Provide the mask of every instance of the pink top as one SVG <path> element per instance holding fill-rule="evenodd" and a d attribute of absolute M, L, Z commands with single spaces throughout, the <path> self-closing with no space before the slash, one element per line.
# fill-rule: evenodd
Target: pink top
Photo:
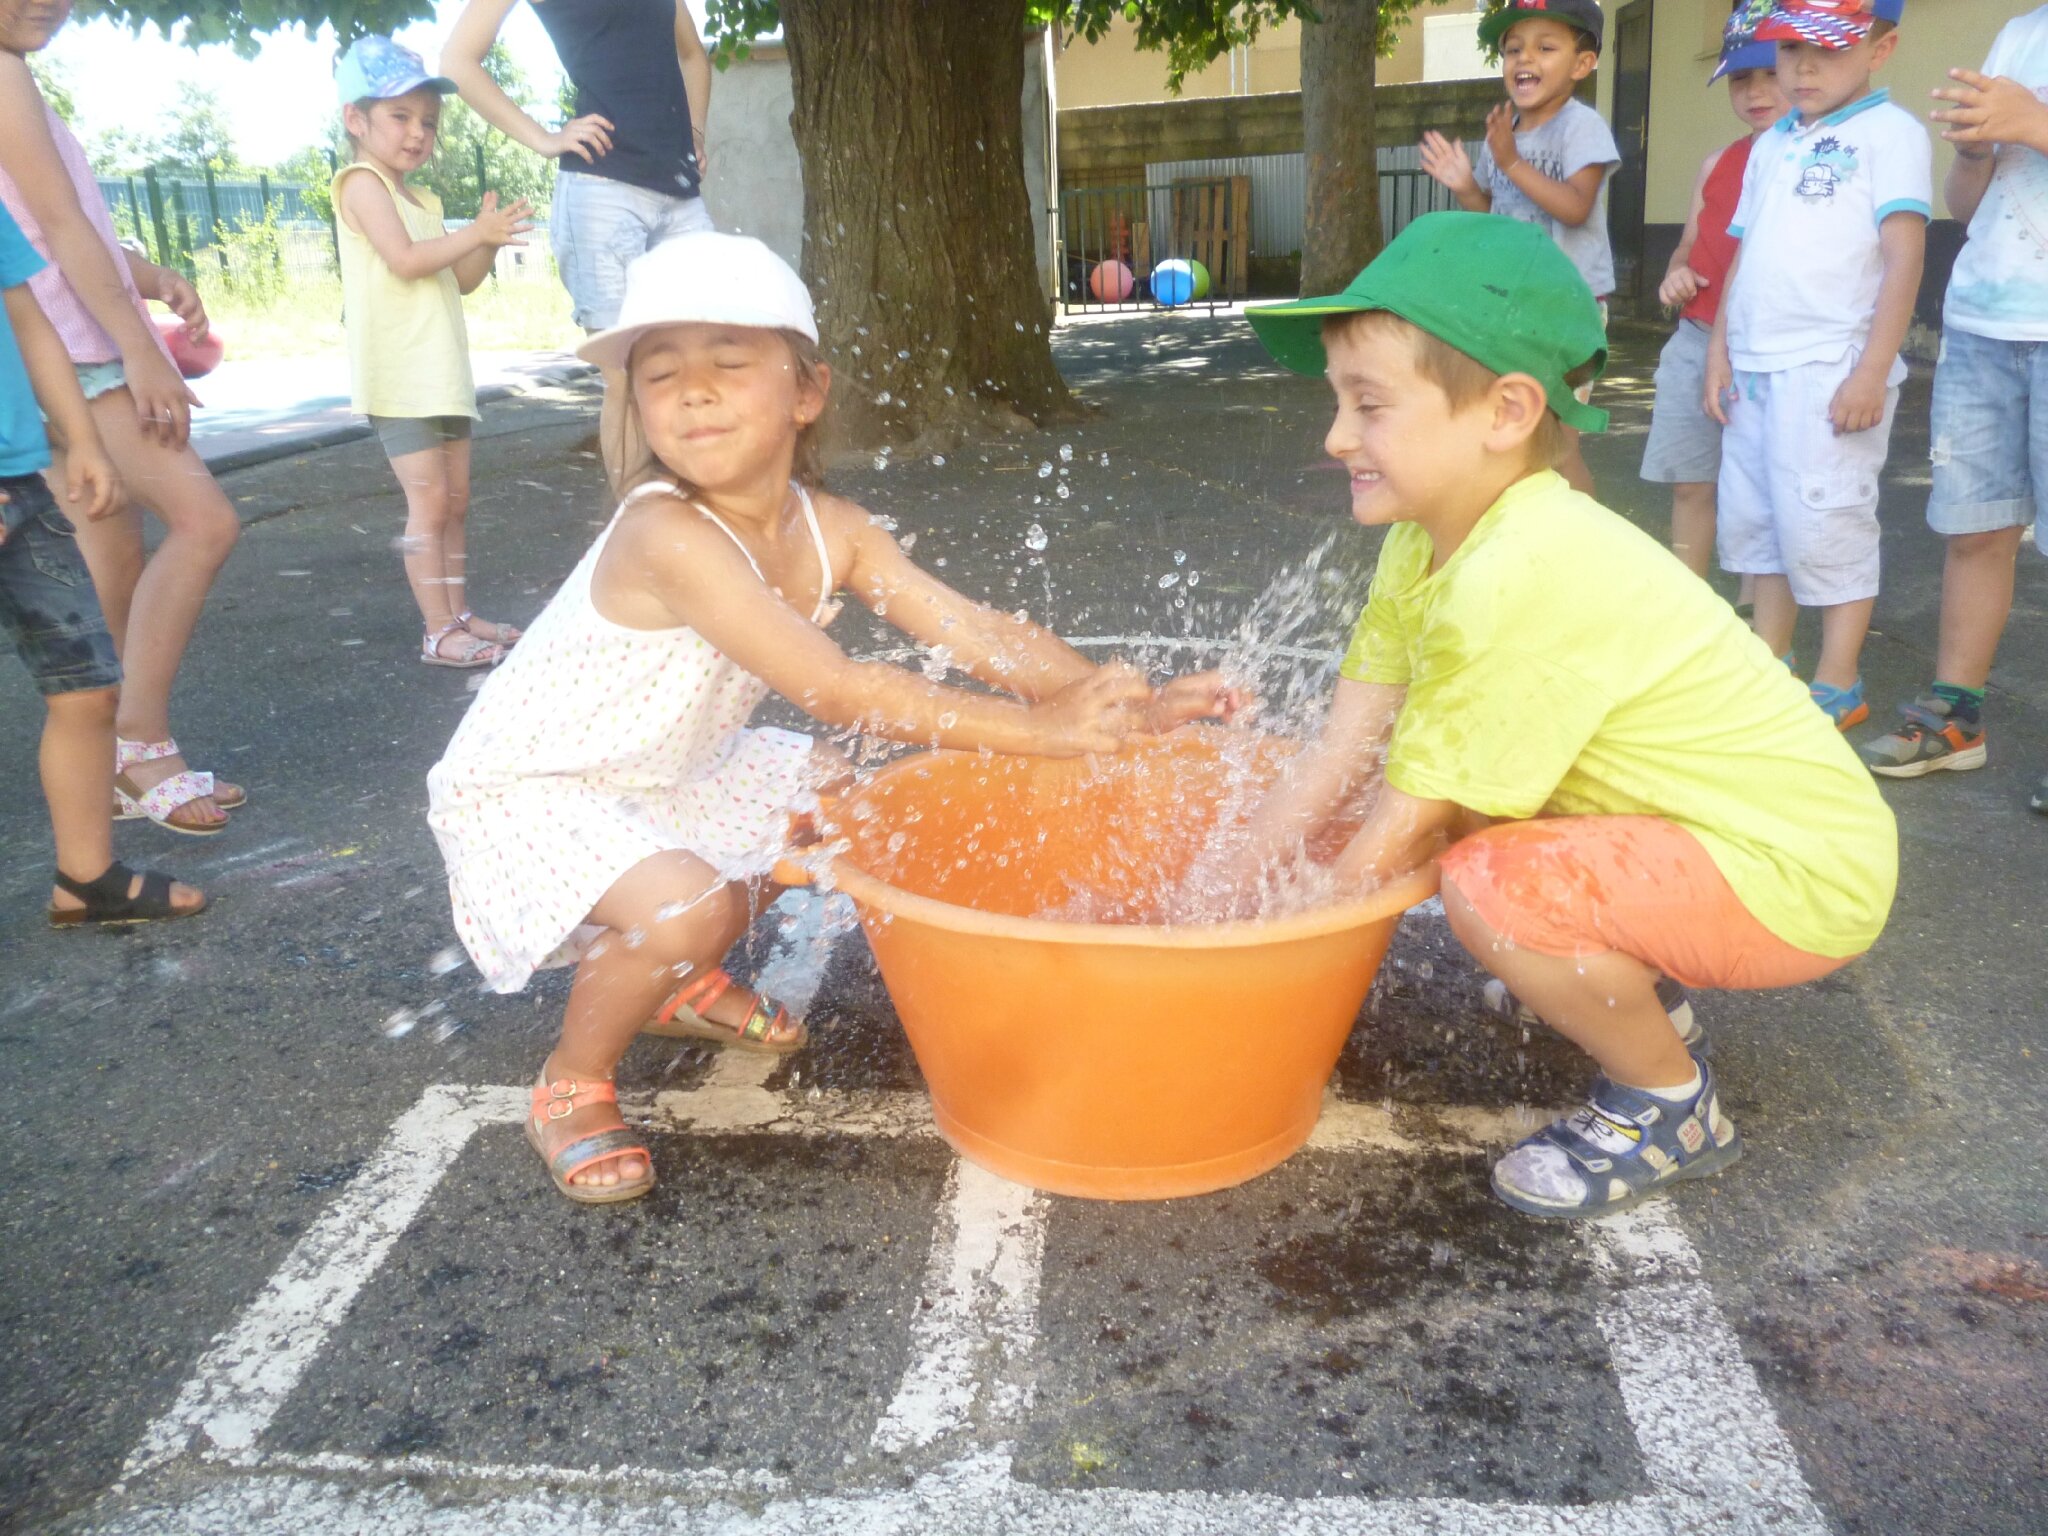
<path fill-rule="evenodd" d="M 30 288 L 75 363 L 81 365 L 119 361 L 121 348 L 92 315 L 60 271 L 46 237 L 26 205 L 13 178 L 0 169 L 0 199 L 38 253 L 50 264 L 30 279 Z M 111 215 L 81 145 L 63 121 L 45 104 L 45 118 L 65 169 L 73 184 L 80 206 L 106 246 L 126 291 L 168 360 L 169 353 L 134 282 L 120 246 Z"/>

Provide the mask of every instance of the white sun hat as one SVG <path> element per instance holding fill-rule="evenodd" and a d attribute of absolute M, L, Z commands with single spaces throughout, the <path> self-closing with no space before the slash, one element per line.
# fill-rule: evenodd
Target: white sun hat
<path fill-rule="evenodd" d="M 649 330 L 682 322 L 793 330 L 815 343 L 819 339 L 811 299 L 799 276 L 763 242 L 750 237 L 706 231 L 681 235 L 635 258 L 627 267 L 625 290 L 616 325 L 587 338 L 577 349 L 577 355 L 606 369 L 625 369 L 634 343 Z"/>

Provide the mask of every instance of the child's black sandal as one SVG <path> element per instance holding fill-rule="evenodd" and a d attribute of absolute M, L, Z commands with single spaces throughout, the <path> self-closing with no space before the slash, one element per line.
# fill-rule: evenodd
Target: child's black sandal
<path fill-rule="evenodd" d="M 85 903 L 78 909 L 49 908 L 48 917 L 51 926 L 60 928 L 90 924 L 116 926 L 188 916 L 204 909 L 205 901 L 189 909 L 172 904 L 172 878 L 157 870 L 142 871 L 140 889 L 132 897 L 129 890 L 136 873 L 117 859 L 98 878 L 79 882 L 59 869 L 54 872 L 55 886 Z"/>

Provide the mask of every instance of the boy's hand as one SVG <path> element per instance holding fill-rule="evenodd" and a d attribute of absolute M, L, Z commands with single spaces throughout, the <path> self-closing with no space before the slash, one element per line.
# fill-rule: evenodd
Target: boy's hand
<path fill-rule="evenodd" d="M 1434 129 L 1425 132 L 1419 147 L 1422 167 L 1432 178 L 1454 193 L 1476 191 L 1477 184 L 1472 162 L 1462 142 L 1448 139 Z"/>
<path fill-rule="evenodd" d="M 487 191 L 483 195 L 474 223 L 484 244 L 493 248 L 523 244 L 522 236 L 531 231 L 533 208 L 524 197 L 502 208 L 498 204 L 496 192 Z"/>
<path fill-rule="evenodd" d="M 1690 303 L 1709 282 L 1687 265 L 1683 264 L 1666 274 L 1658 292 L 1659 302 L 1667 307 L 1680 308 Z"/>
<path fill-rule="evenodd" d="M 114 512 L 121 505 L 122 489 L 118 473 L 98 441 L 68 445 L 65 456 L 67 502 L 75 506 L 82 505 L 87 519 L 97 521 Z"/>
<path fill-rule="evenodd" d="M 1485 143 L 1496 166 L 1504 176 L 1510 167 L 1522 159 L 1515 138 L 1515 110 L 1511 103 L 1502 102 L 1489 111 L 1485 125 Z"/>
<path fill-rule="evenodd" d="M 1874 428 L 1882 420 L 1888 391 L 1883 373 L 1873 373 L 1859 364 L 1840 385 L 1830 404 L 1829 418 L 1837 435 L 1846 435 Z"/>
<path fill-rule="evenodd" d="M 188 339 L 194 343 L 203 341 L 211 325 L 202 299 L 195 287 L 181 274 L 171 270 L 160 268 L 161 275 L 156 296 L 172 310 L 184 324 Z"/>
<path fill-rule="evenodd" d="M 153 347 L 122 359 L 126 383 L 136 411 L 142 435 L 172 449 L 182 449 L 189 439 L 191 407 L 200 402 L 160 351 Z"/>
<path fill-rule="evenodd" d="M 1957 104 L 1930 112 L 1932 120 L 1945 124 L 1941 137 L 1956 145 L 1958 154 L 1977 160 L 1991 154 L 1997 144 L 2023 144 L 2038 148 L 2048 137 L 2048 107 L 2027 87 L 2008 77 L 1988 77 L 1968 69 L 1956 68 L 1947 72 L 1956 85 L 1933 90 L 1932 97 Z"/>
<path fill-rule="evenodd" d="M 1117 750 L 1128 735 L 1142 723 L 1153 694 L 1142 672 L 1124 662 L 1111 662 L 1031 707 L 1030 714 L 1039 737 L 1038 748 L 1045 756 L 1066 757 Z"/>
<path fill-rule="evenodd" d="M 1227 722 L 1252 701 L 1249 692 L 1226 682 L 1220 672 L 1210 671 L 1175 678 L 1153 692 L 1147 708 L 1144 729 L 1153 734 L 1163 734 L 1194 720 L 1217 719 Z"/>
<path fill-rule="evenodd" d="M 611 147 L 612 122 L 600 115 L 592 114 L 572 119 L 559 130 L 545 136 L 537 152 L 543 156 L 552 158 L 575 154 L 588 163 L 608 153 Z"/>
<path fill-rule="evenodd" d="M 1702 408 L 1705 414 L 1724 427 L 1728 425 L 1728 408 L 1734 393 L 1733 369 L 1725 347 L 1710 348 L 1705 370 Z"/>

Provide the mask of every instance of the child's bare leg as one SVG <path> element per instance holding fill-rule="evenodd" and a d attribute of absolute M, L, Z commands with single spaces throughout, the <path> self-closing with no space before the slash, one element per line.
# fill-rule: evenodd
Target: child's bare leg
<path fill-rule="evenodd" d="M 1754 577 L 1753 627 L 1771 648 L 1774 655 L 1784 656 L 1791 651 L 1798 617 L 1798 607 L 1792 596 L 1788 578 L 1781 574 L 1759 574 Z"/>
<path fill-rule="evenodd" d="M 1596 493 L 1594 478 L 1583 456 L 1579 429 L 1564 424 L 1562 431 L 1565 445 L 1556 466 L 1558 473 L 1564 477 L 1572 488 L 1590 496 Z"/>
<path fill-rule="evenodd" d="M 91 403 L 95 426 L 122 479 L 131 507 L 95 524 L 79 505 L 65 501 L 125 669 L 117 713 L 117 733 L 132 740 L 155 742 L 171 737 L 168 707 L 171 688 L 214 579 L 240 535 L 235 510 L 193 448 L 172 449 L 142 435 L 130 393 L 124 388 L 106 392 Z M 129 776 L 144 790 L 188 766 L 180 756 L 133 764 Z M 153 509 L 166 528 L 166 538 L 144 563 L 137 503 Z M 180 809 L 179 818 L 210 825 L 226 819 L 211 798 L 201 798 Z M 52 487 L 63 501 L 64 467 L 60 456 L 50 475 Z"/>
<path fill-rule="evenodd" d="M 51 817 L 57 870 L 77 881 L 88 882 L 105 873 L 114 861 L 111 831 L 117 689 L 106 688 L 53 694 L 46 697 L 47 714 L 39 751 L 40 779 Z M 169 900 L 179 910 L 196 911 L 204 902 L 199 890 L 174 882 Z M 79 897 L 53 887 L 50 904 L 56 910 L 76 910 L 86 905 Z M 139 895 L 143 878 L 139 872 L 130 883 L 130 895 Z"/>
<path fill-rule="evenodd" d="M 1822 649 L 1813 677 L 1816 683 L 1845 690 L 1854 687 L 1859 677 L 1860 653 L 1868 633 L 1875 597 L 1821 608 Z"/>
<path fill-rule="evenodd" d="M 1671 545 L 1673 551 L 1688 568 L 1703 579 L 1709 575 L 1715 550 L 1717 484 L 1710 482 L 1675 483 L 1672 488 Z"/>
<path fill-rule="evenodd" d="M 723 880 L 707 863 L 679 850 L 650 857 L 619 878 L 591 911 L 590 920 L 608 930 L 577 967 L 558 1044 L 543 1068 L 546 1078 L 610 1079 L 628 1045 L 685 975 L 714 967 L 745 931 L 753 913 L 744 887 Z M 622 1158 L 599 1164 L 571 1178 L 573 1183 L 603 1186 L 634 1182 L 646 1176 L 645 1164 L 639 1158 Z M 617 1123 L 616 1107 L 597 1103 L 578 1110 L 559 1125 L 563 1142 Z"/>
<path fill-rule="evenodd" d="M 1441 895 L 1452 930 L 1467 950 L 1540 1018 L 1585 1050 L 1611 1081 L 1648 1090 L 1681 1087 L 1692 1080 L 1697 1069 L 1654 990 L 1658 972 L 1627 955 L 1611 951 L 1581 958 L 1552 956 L 1509 944 L 1483 919 L 1452 882 L 1446 880 Z"/>
<path fill-rule="evenodd" d="M 2016 560 L 2025 529 L 2016 527 L 1979 533 L 1952 535 L 1946 539 L 1939 641 L 1935 680 L 1962 688 L 1983 689 L 2012 605 Z"/>
<path fill-rule="evenodd" d="M 457 527 L 453 582 L 447 548 L 451 519 L 451 496 L 444 445 L 437 445 L 392 457 L 389 461 L 406 499 L 407 517 L 402 546 L 405 573 L 427 634 L 435 634 L 452 624 L 460 610 L 461 531 Z M 465 473 L 463 493 L 467 492 Z"/>

